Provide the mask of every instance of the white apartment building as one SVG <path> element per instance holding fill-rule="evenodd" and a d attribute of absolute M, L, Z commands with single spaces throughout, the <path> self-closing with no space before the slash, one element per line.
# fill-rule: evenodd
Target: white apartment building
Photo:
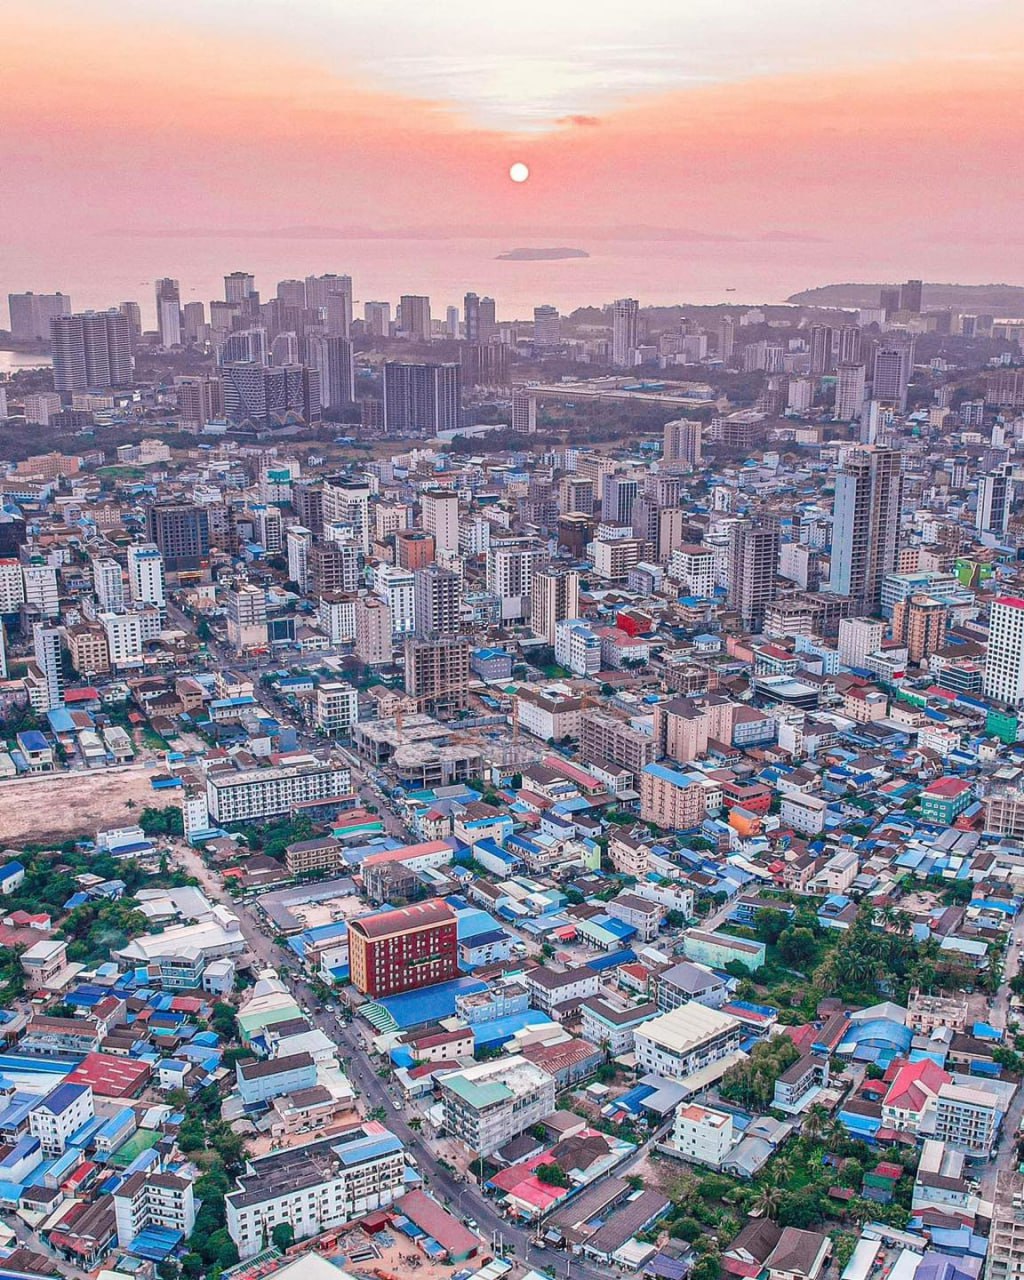
<path fill-rule="evenodd" d="M 541 562 L 544 554 L 541 548 L 529 539 L 492 540 L 487 555 L 487 567 L 486 582 L 487 590 L 502 600 L 502 621 L 523 620 L 528 614 L 534 572 Z"/>
<path fill-rule="evenodd" d="M 56 567 L 51 565 L 25 565 L 23 569 L 24 587 L 24 598 L 27 603 L 36 606 L 44 618 L 55 618 L 59 616 L 59 594 Z"/>
<path fill-rule="evenodd" d="M 348 643 L 355 639 L 357 620 L 357 598 L 350 594 L 328 592 L 319 596 L 318 609 L 318 621 L 332 645 Z"/>
<path fill-rule="evenodd" d="M 677 1110 L 670 1144 L 685 1158 L 699 1164 L 715 1167 L 719 1167 L 733 1145 L 733 1124 L 731 1115 L 692 1103 L 681 1107 Z"/>
<path fill-rule="evenodd" d="M 955 1149 L 971 1155 L 989 1157 L 996 1139 L 1000 1121 L 1000 1100 L 995 1094 L 984 1089 L 948 1083 L 941 1086 L 935 1103 L 934 1120 L 934 1137 Z"/>
<path fill-rule="evenodd" d="M 556 662 L 578 676 L 595 675 L 600 672 L 602 663 L 600 638 L 583 622 L 578 619 L 565 619 L 555 624 L 555 656 Z"/>
<path fill-rule="evenodd" d="M 476 1065 L 439 1078 L 445 1131 L 459 1140 L 477 1156 L 488 1156 L 550 1114 L 555 1108 L 555 1079 L 519 1054 Z"/>
<path fill-rule="evenodd" d="M 690 1001 L 638 1027 L 633 1038 L 638 1068 L 671 1078 L 681 1079 L 727 1058 L 739 1049 L 742 1027 L 737 1019 L 716 1009 Z"/>
<path fill-rule="evenodd" d="M 805 834 L 817 834 L 824 830 L 826 816 L 828 808 L 827 802 L 819 797 L 798 793 L 785 793 L 782 800 L 780 816 L 783 825 L 788 825 Z"/>
<path fill-rule="evenodd" d="M 212 819 L 219 824 L 243 821 L 287 813 L 298 803 L 331 799 L 349 794 L 351 787 L 350 773 L 347 768 L 332 764 L 310 765 L 243 770 L 207 776 L 207 806 Z"/>
<path fill-rule="evenodd" d="M 286 548 L 289 580 L 295 582 L 303 592 L 307 592 L 309 588 L 308 552 L 313 540 L 313 533 L 302 525 L 292 525 L 286 530 Z"/>
<path fill-rule="evenodd" d="M 350 526 L 363 553 L 368 555 L 370 548 L 369 525 L 369 509 L 370 485 L 368 481 L 351 480 L 338 477 L 330 477 L 325 481 L 323 489 L 323 516 L 325 525 L 335 522 Z"/>
<path fill-rule="evenodd" d="M 837 645 L 841 663 L 847 667 L 865 668 L 869 655 L 877 652 L 885 637 L 887 625 L 884 621 L 871 618 L 860 617 L 840 619 Z"/>
<path fill-rule="evenodd" d="M 414 575 L 411 571 L 383 563 L 373 566 L 373 590 L 387 605 L 390 611 L 394 636 L 402 636 L 413 633 L 415 626 L 415 604 Z"/>
<path fill-rule="evenodd" d="M 123 670 L 143 666 L 143 624 L 141 616 L 135 612 L 102 613 L 97 617 L 106 635 L 111 665 L 115 670 Z"/>
<path fill-rule="evenodd" d="M 33 702 L 34 709 L 38 711 L 46 711 L 62 705 L 65 686 L 61 653 L 62 643 L 60 630 L 55 627 L 48 627 L 36 622 L 33 628 L 33 654 L 35 662 L 42 676 L 40 691 L 39 705 Z M 45 701 L 46 705 L 40 705 Z"/>
<path fill-rule="evenodd" d="M 128 573 L 130 597 L 133 602 L 153 605 L 163 613 L 166 607 L 165 577 L 163 558 L 156 544 L 148 543 L 128 548 Z"/>
<path fill-rule="evenodd" d="M 94 596 L 103 611 L 115 611 L 121 609 L 125 602 L 124 582 L 120 564 L 115 560 L 108 558 L 100 558 L 92 562 Z"/>
<path fill-rule="evenodd" d="M 984 687 L 986 696 L 994 701 L 1016 708 L 1024 707 L 1024 599 L 1002 595 L 991 605 L 989 638 L 985 668 Z"/>
<path fill-rule="evenodd" d="M 149 1173 L 137 1172 L 126 1179 L 113 1194 L 113 1198 L 118 1245 L 123 1248 L 130 1246 L 140 1233 L 149 1228 L 154 1227 L 180 1232 L 187 1239 L 195 1226 L 195 1206 L 192 1180 L 169 1173 Z"/>
<path fill-rule="evenodd" d="M 337 681 L 320 684 L 316 690 L 315 715 L 317 728 L 328 735 L 347 737 L 351 735 L 352 728 L 358 719 L 358 695 L 356 690 L 344 682 Z"/>
<path fill-rule="evenodd" d="M 691 544 L 673 549 L 669 558 L 669 576 L 681 584 L 687 594 L 700 598 L 710 598 L 714 593 L 718 576 L 714 552 L 709 548 Z"/>
<path fill-rule="evenodd" d="M 69 1138 L 93 1117 L 95 1113 L 92 1086 L 64 1083 L 51 1090 L 29 1113 L 29 1133 L 39 1139 L 43 1150 L 44 1157 L 55 1157 L 64 1153 Z"/>
<path fill-rule="evenodd" d="M 20 561 L 13 558 L 1 558 L 0 563 L 0 616 L 17 613 L 25 599 L 24 575 Z"/>
<path fill-rule="evenodd" d="M 288 1224 L 299 1241 L 388 1205 L 405 1192 L 405 1156 L 401 1141 L 378 1123 L 367 1123 L 325 1140 L 275 1152 L 246 1161 L 246 1170 L 237 1180 L 237 1190 L 226 1195 L 226 1227 L 243 1261 L 262 1250 L 278 1224 Z"/>

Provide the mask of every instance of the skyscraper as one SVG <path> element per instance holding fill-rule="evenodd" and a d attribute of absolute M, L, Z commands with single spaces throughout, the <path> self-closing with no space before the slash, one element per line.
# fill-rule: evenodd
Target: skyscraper
<path fill-rule="evenodd" d="M 128 318 L 118 309 L 104 312 L 87 312 L 76 315 L 56 317 L 51 321 L 53 352 L 54 387 L 57 392 L 81 391 L 129 386 L 132 382 L 131 342 Z"/>
<path fill-rule="evenodd" d="M 435 364 L 388 361 L 384 367 L 384 411 L 385 433 L 435 436 L 439 431 L 456 429 L 460 425 L 461 369 L 458 363 Z"/>
<path fill-rule="evenodd" d="M 830 325 L 816 324 L 811 327 L 810 334 L 811 365 L 810 372 L 814 375 L 829 374 L 835 366 L 834 350 L 836 343 L 836 332 Z"/>
<path fill-rule="evenodd" d="M 631 524 L 633 505 L 639 491 L 639 481 L 635 478 L 623 475 L 610 475 L 605 481 L 601 510 L 602 520 L 624 524 Z"/>
<path fill-rule="evenodd" d="M 467 342 L 476 343 L 480 341 L 480 297 L 474 292 L 467 292 L 464 297 L 463 310 L 463 336 Z"/>
<path fill-rule="evenodd" d="M 837 351 L 837 363 L 842 364 L 858 364 L 861 360 L 862 334 L 861 328 L 857 325 L 844 325 L 838 330 Z"/>
<path fill-rule="evenodd" d="M 837 478 L 833 518 L 830 589 L 852 599 L 854 613 L 877 615 L 880 609 L 881 587 L 884 576 L 895 571 L 901 515 L 902 484 L 901 457 L 897 450 L 872 446 L 850 450 Z"/>
<path fill-rule="evenodd" d="M 662 462 L 667 466 L 681 464 L 693 468 L 700 465 L 702 454 L 702 424 L 698 421 L 679 419 L 666 423 L 664 429 Z"/>
<path fill-rule="evenodd" d="M 612 366 L 619 368 L 631 367 L 634 362 L 634 351 L 638 345 L 639 331 L 639 303 L 636 299 L 626 298 L 617 300 L 612 304 Z"/>
<path fill-rule="evenodd" d="M 19 294 L 13 293 L 8 295 L 10 319 L 10 332 L 13 339 L 32 342 L 51 339 L 51 319 L 71 315 L 71 297 L 60 292 L 53 294 L 39 294 L 28 292 Z"/>
<path fill-rule="evenodd" d="M 324 409 L 337 410 L 354 402 L 355 395 L 353 347 L 351 341 L 339 335 L 325 335 L 311 334 L 308 339 L 309 365 L 320 372 L 320 402 Z"/>
<path fill-rule="evenodd" d="M 197 570 L 209 553 L 211 544 L 208 512 L 204 507 L 189 503 L 172 502 L 149 505 L 147 512 L 147 527 L 149 539 L 158 549 L 169 572 Z"/>
<path fill-rule="evenodd" d="M 561 343 L 560 314 L 556 307 L 549 305 L 542 305 L 534 308 L 534 329 L 533 342 L 535 351 L 547 351 L 557 349 Z"/>
<path fill-rule="evenodd" d="M 1001 538 L 1006 534 L 1013 497 L 1012 464 L 1005 463 L 979 478 L 976 526 L 979 533 L 989 533 Z"/>
<path fill-rule="evenodd" d="M 753 633 L 761 630 L 768 605 L 775 599 L 777 588 L 776 583 L 780 546 L 780 533 L 778 524 L 772 517 L 756 521 L 749 520 L 739 523 L 731 530 L 729 550 L 729 606 L 739 613 L 743 627 Z"/>
<path fill-rule="evenodd" d="M 722 318 L 718 330 L 718 356 L 723 363 L 728 364 L 732 358 L 735 341 L 735 322 L 729 314 Z"/>
<path fill-rule="evenodd" d="M 891 404 L 901 413 L 906 409 L 908 388 L 914 360 L 914 341 L 912 337 L 885 338 L 876 349 L 872 385 L 872 399 Z"/>
<path fill-rule="evenodd" d="M 218 363 L 223 366 L 233 363 L 244 362 L 265 365 L 269 364 L 270 350 L 266 328 L 259 326 L 238 330 L 227 335 L 217 354 Z"/>
<path fill-rule="evenodd" d="M 226 302 L 232 304 L 244 304 L 255 291 L 253 274 L 242 271 L 235 271 L 224 277 L 225 295 Z"/>
<path fill-rule="evenodd" d="M 46 626 L 38 622 L 33 625 L 33 657 L 42 679 L 41 702 L 45 701 L 45 705 L 34 705 L 34 710 L 44 712 L 62 705 L 65 686 L 61 653 L 61 629 L 54 627 Z"/>
<path fill-rule="evenodd" d="M 182 315 L 182 336 L 185 343 L 195 344 L 206 341 L 209 336 L 204 303 L 200 301 L 191 301 L 184 304 Z"/>
<path fill-rule="evenodd" d="M 304 309 L 306 305 L 306 290 L 304 281 L 296 279 L 287 279 L 278 282 L 276 293 L 276 297 L 284 306 Z"/>
<path fill-rule="evenodd" d="M 921 279 L 908 279 L 899 289 L 899 310 L 917 315 L 921 314 L 923 285 Z"/>
<path fill-rule="evenodd" d="M 861 417 L 864 401 L 866 367 L 862 364 L 839 364 L 837 371 L 834 416 L 838 421 L 846 422 L 859 421 Z"/>
<path fill-rule="evenodd" d="M 164 611 L 166 602 L 163 559 L 158 547 L 153 543 L 145 543 L 128 547 L 128 572 L 130 595 L 133 602 L 153 605 Z"/>
<path fill-rule="evenodd" d="M 1016 708 L 1024 707 L 1024 599 L 1002 595 L 991 605 L 989 634 L 985 668 L 984 689 L 986 696 L 999 703 Z"/>
<path fill-rule="evenodd" d="M 301 421 L 311 423 L 320 421 L 322 415 L 319 371 L 300 365 L 289 365 L 278 368 L 247 362 L 227 364 L 222 371 L 222 395 L 225 416 L 231 423 L 265 429 Z"/>
<path fill-rule="evenodd" d="M 533 575 L 544 554 L 539 544 L 528 538 L 510 538 L 491 541 L 487 555 L 487 590 L 501 599 L 502 617 L 505 621 L 526 617 L 529 607 Z"/>
<path fill-rule="evenodd" d="M 549 567 L 533 573 L 530 591 L 530 625 L 534 633 L 552 646 L 555 641 L 555 630 L 557 622 L 577 618 L 579 614 L 579 573 L 573 570 Z"/>
<path fill-rule="evenodd" d="M 423 640 L 440 636 L 457 634 L 460 626 L 462 583 L 458 574 L 452 570 L 433 564 L 414 571 L 414 611 L 416 635 Z"/>
<path fill-rule="evenodd" d="M 521 433 L 534 433 L 537 429 L 537 419 L 536 412 L 537 404 L 536 397 L 525 390 L 514 390 L 512 394 L 511 409 L 511 426 L 513 431 Z"/>
<path fill-rule="evenodd" d="M 169 278 L 157 279 L 155 286 L 157 323 L 161 346 L 166 348 L 181 345 L 181 307 L 179 281 Z"/>
<path fill-rule="evenodd" d="M 433 536 L 437 550 L 455 554 L 459 549 L 459 496 L 451 489 L 434 489 L 424 491 L 422 495 L 422 522 L 424 531 Z"/>
<path fill-rule="evenodd" d="M 426 342 L 430 340 L 432 331 L 430 301 L 429 297 L 418 295 L 402 295 L 400 300 L 401 322 L 400 326 L 402 331 L 413 339 Z"/>
<path fill-rule="evenodd" d="M 364 324 L 367 334 L 372 337 L 385 337 L 389 336 L 391 318 L 391 303 L 384 301 L 369 301 L 364 304 Z"/>

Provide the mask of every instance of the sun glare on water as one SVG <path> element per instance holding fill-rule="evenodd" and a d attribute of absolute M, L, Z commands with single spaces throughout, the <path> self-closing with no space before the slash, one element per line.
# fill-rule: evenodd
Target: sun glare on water
<path fill-rule="evenodd" d="M 512 181 L 516 183 L 524 183 L 529 177 L 530 171 L 527 165 L 521 162 L 516 162 L 511 165 L 509 169 L 509 176 Z"/>

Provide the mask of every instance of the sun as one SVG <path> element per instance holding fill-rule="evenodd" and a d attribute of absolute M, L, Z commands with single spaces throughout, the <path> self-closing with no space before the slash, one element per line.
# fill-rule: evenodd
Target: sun
<path fill-rule="evenodd" d="M 530 177 L 530 171 L 528 166 L 522 162 L 514 162 L 509 169 L 509 176 L 512 181 L 516 183 L 524 183 Z"/>

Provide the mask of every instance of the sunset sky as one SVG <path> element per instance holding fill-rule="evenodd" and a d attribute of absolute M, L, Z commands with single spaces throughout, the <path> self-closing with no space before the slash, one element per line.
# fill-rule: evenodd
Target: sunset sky
<path fill-rule="evenodd" d="M 575 0 L 525 0 L 499 8 L 473 0 L 179 0 L 172 6 L 105 0 L 36 0 L 5 12 L 3 126 L 0 133 L 4 238 L 30 255 L 52 237 L 106 232 L 257 231 L 301 225 L 478 233 L 602 232 L 625 225 L 745 239 L 808 237 L 851 248 L 877 242 L 1018 245 L 1021 239 L 1023 15 L 1019 0 Z M 518 159 L 530 164 L 530 181 L 510 183 L 507 166 Z"/>

